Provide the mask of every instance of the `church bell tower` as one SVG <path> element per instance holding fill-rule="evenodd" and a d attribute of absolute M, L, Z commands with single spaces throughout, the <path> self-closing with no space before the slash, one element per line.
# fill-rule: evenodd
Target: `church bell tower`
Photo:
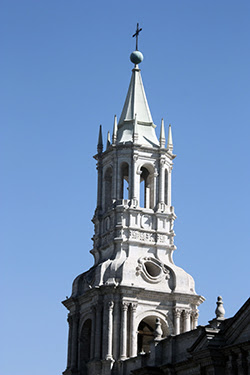
<path fill-rule="evenodd" d="M 125 363 L 131 358 L 149 351 L 151 342 L 156 337 L 160 340 L 170 335 L 176 335 L 196 328 L 198 317 L 198 305 L 204 301 L 203 297 L 196 294 L 193 278 L 182 269 L 174 264 L 172 255 L 176 248 L 174 244 L 174 221 L 176 217 L 171 201 L 171 177 L 174 159 L 171 126 L 169 125 L 166 140 L 163 120 L 162 120 L 159 141 L 155 132 L 156 126 L 153 121 L 145 94 L 139 66 L 143 59 L 143 54 L 136 49 L 129 58 L 134 65 L 128 91 L 119 122 L 114 117 L 112 140 L 108 133 L 106 148 L 103 147 L 102 129 L 100 127 L 96 158 L 98 171 L 97 204 L 93 219 L 94 231 L 92 252 L 95 262 L 93 267 L 78 276 L 73 283 L 72 296 L 62 302 L 69 311 L 68 317 L 69 329 L 67 367 L 63 375 L 89 375 L 128 374 Z"/>

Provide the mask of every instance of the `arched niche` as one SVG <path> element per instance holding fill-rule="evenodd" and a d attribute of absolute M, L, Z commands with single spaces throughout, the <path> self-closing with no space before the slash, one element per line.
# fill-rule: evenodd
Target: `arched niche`
<path fill-rule="evenodd" d="M 149 164 L 145 164 L 140 167 L 139 175 L 140 173 L 140 205 L 141 207 L 153 209 L 154 207 L 154 167 Z"/>
<path fill-rule="evenodd" d="M 87 363 L 90 361 L 91 357 L 91 339 L 92 321 L 91 319 L 87 319 L 82 326 L 80 333 L 79 342 L 79 362 L 80 374 L 82 375 L 87 373 Z"/>
<path fill-rule="evenodd" d="M 158 313 L 157 315 L 153 313 L 146 316 L 139 322 L 137 330 L 137 348 L 138 354 L 141 353 L 148 353 L 150 350 L 150 344 L 154 339 L 155 335 L 156 323 L 156 319 L 159 319 L 161 324 L 162 334 L 162 338 L 166 338 L 169 334 L 169 330 L 166 321 L 161 317 L 159 317 Z"/>

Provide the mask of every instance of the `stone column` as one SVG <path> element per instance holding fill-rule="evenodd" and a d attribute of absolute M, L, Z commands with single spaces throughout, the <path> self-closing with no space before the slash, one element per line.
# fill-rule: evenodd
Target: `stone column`
<path fill-rule="evenodd" d="M 196 329 L 198 323 L 198 319 L 199 315 L 198 310 L 194 310 L 193 312 L 192 310 L 192 325 L 191 329 Z"/>
<path fill-rule="evenodd" d="M 165 169 L 164 168 L 165 160 L 166 159 L 161 156 L 160 161 L 159 182 L 159 203 L 164 203 L 165 183 L 165 177 L 164 173 Z"/>
<path fill-rule="evenodd" d="M 245 373 L 243 366 L 243 356 L 242 352 L 239 352 L 238 355 L 236 363 L 237 361 L 237 365 L 238 375 L 244 375 Z"/>
<path fill-rule="evenodd" d="M 230 354 L 226 363 L 225 370 L 225 374 L 227 375 L 231 375 L 233 372 L 233 358 L 231 354 Z"/>
<path fill-rule="evenodd" d="M 171 175 L 172 169 L 171 167 L 168 171 L 167 176 L 168 176 L 167 189 L 168 189 L 167 192 L 167 205 L 171 206 Z"/>
<path fill-rule="evenodd" d="M 135 317 L 136 311 L 138 304 L 136 303 L 131 303 L 131 307 L 130 324 L 131 333 L 130 348 L 130 356 L 133 357 L 137 356 L 137 333 L 135 323 Z"/>
<path fill-rule="evenodd" d="M 96 359 L 100 359 L 101 351 L 100 352 L 101 344 L 101 320 L 102 316 L 101 315 L 102 307 L 99 305 L 97 305 L 95 309 L 95 357 Z"/>
<path fill-rule="evenodd" d="M 184 312 L 184 332 L 190 331 L 190 318 L 191 312 L 187 310 L 185 311 Z"/>
<path fill-rule="evenodd" d="M 174 312 L 174 323 L 175 335 L 181 334 L 180 333 L 180 324 L 181 310 L 179 309 L 175 309 Z"/>
<path fill-rule="evenodd" d="M 114 304 L 111 300 L 109 303 L 108 301 L 108 314 L 107 331 L 108 335 L 107 340 L 107 348 L 106 359 L 112 359 L 112 348 L 113 330 L 113 308 Z"/>
<path fill-rule="evenodd" d="M 68 315 L 67 321 L 68 321 L 69 328 L 68 339 L 68 344 L 67 361 L 67 368 L 70 368 L 71 366 L 71 351 L 72 335 L 72 316 Z"/>
<path fill-rule="evenodd" d="M 77 313 L 73 315 L 72 316 L 72 339 L 71 346 L 72 344 L 71 357 L 71 369 L 76 369 L 77 367 L 77 362 L 78 344 L 78 334 L 79 318 L 79 314 Z"/>
<path fill-rule="evenodd" d="M 138 192 L 138 187 L 136 186 L 137 180 L 137 178 L 136 163 L 138 159 L 138 155 L 137 154 L 133 154 L 132 158 L 131 169 L 131 193 L 130 191 L 131 195 L 130 197 L 132 200 L 132 207 L 136 207 L 137 206 L 139 201 Z"/>
<path fill-rule="evenodd" d="M 91 325 L 91 339 L 90 343 L 91 341 L 90 354 L 90 359 L 93 359 L 95 355 L 95 307 L 92 306 L 91 310 L 92 314 Z"/>
<path fill-rule="evenodd" d="M 114 153 L 113 164 L 112 181 L 112 203 L 115 199 L 116 201 L 117 195 L 117 163 L 116 159 L 117 159 L 116 153 Z"/>
<path fill-rule="evenodd" d="M 120 345 L 121 345 L 120 355 L 121 359 L 126 359 L 127 357 L 127 313 L 129 304 L 126 302 L 122 302 L 121 311 L 121 341 Z"/>
<path fill-rule="evenodd" d="M 153 203 L 152 201 L 153 205 L 151 208 L 154 208 L 157 203 L 157 181 L 158 173 L 155 171 L 153 175 Z M 159 197 L 158 198 L 159 200 Z"/>

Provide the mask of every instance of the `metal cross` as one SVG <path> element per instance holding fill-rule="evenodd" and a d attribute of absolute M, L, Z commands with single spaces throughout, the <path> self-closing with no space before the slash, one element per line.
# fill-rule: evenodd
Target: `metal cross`
<path fill-rule="evenodd" d="M 135 37 L 136 35 L 136 50 L 138 50 L 138 37 L 141 30 L 142 32 L 142 28 L 139 29 L 139 23 L 137 23 L 137 28 L 135 34 L 132 36 Z"/>

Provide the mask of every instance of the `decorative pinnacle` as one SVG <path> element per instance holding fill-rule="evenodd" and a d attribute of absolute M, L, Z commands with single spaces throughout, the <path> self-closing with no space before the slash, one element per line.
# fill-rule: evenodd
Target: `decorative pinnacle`
<path fill-rule="evenodd" d="M 135 34 L 134 33 L 132 37 L 136 37 L 136 51 L 138 51 L 138 40 L 139 34 L 142 30 L 142 28 L 139 29 L 139 23 L 137 23 L 137 28 Z"/>
<path fill-rule="evenodd" d="M 114 144 L 116 143 L 117 135 L 117 117 L 115 114 L 114 119 L 113 132 L 112 139 L 112 143 Z"/>
<path fill-rule="evenodd" d="M 215 311 L 216 316 L 217 320 L 219 318 L 224 318 L 225 312 L 225 308 L 224 310 L 222 298 L 221 296 L 218 296 L 216 304 L 217 304 L 217 307 Z"/>
<path fill-rule="evenodd" d="M 169 124 L 168 137 L 167 145 L 167 149 L 172 152 L 173 148 L 173 142 L 172 135 L 171 124 Z"/>
<path fill-rule="evenodd" d="M 160 147 L 163 148 L 165 147 L 165 134 L 164 121 L 162 117 L 161 123 L 160 138 Z"/>
<path fill-rule="evenodd" d="M 106 151 L 108 149 L 111 144 L 110 133 L 108 130 L 107 138 Z"/>
<path fill-rule="evenodd" d="M 98 142 L 97 149 L 98 153 L 101 153 L 103 150 L 103 145 L 102 130 L 102 126 L 100 125 L 99 131 Z"/>

